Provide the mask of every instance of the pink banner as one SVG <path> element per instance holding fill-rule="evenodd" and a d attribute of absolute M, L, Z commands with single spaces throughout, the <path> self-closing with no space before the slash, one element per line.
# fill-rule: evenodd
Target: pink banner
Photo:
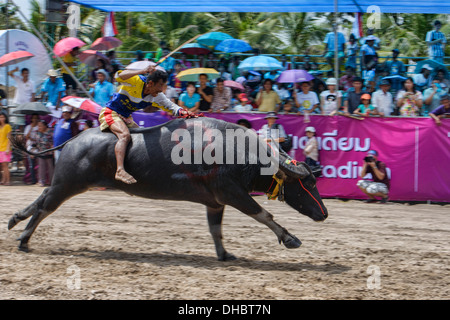
<path fill-rule="evenodd" d="M 322 177 L 318 178 L 318 187 L 322 197 L 334 197 L 354 199 L 363 199 L 367 197 L 356 186 L 363 163 L 364 158 L 368 150 L 373 149 L 379 151 L 379 160 L 385 162 L 391 179 L 390 200 L 409 201 L 421 201 L 450 202 L 450 172 L 449 168 L 450 152 L 450 120 L 443 120 L 441 126 L 437 126 L 432 119 L 420 118 L 367 118 L 362 121 L 341 116 L 310 116 L 311 123 L 304 123 L 304 116 L 288 115 L 279 115 L 278 123 L 282 124 L 288 134 L 293 136 L 293 149 L 290 154 L 297 159 L 303 161 L 305 157 L 302 152 L 306 142 L 304 131 L 307 126 L 315 126 L 320 147 L 319 154 L 323 172 Z M 207 114 L 207 116 L 216 118 L 235 123 L 240 119 L 247 119 L 252 123 L 253 129 L 258 130 L 265 124 L 264 114 L 221 113 L 217 114 Z"/>

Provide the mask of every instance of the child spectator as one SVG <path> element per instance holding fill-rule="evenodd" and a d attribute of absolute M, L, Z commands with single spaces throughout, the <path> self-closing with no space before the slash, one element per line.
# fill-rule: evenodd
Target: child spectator
<path fill-rule="evenodd" d="M 237 112 L 251 112 L 253 108 L 251 104 L 250 104 L 246 94 L 244 93 L 242 93 L 238 95 L 238 99 L 240 103 L 234 107 L 234 111 Z"/>
<path fill-rule="evenodd" d="M 323 115 L 329 115 L 335 113 L 341 105 L 342 93 L 337 90 L 337 80 L 334 78 L 327 78 L 326 84 L 329 90 L 324 91 L 320 94 L 321 100 L 321 107 Z"/>
<path fill-rule="evenodd" d="M 305 163 L 309 165 L 311 167 L 316 167 L 320 164 L 319 162 L 318 143 L 316 137 L 315 139 L 316 132 L 315 128 L 310 126 L 305 129 L 306 136 L 308 137 L 308 140 L 303 151 L 303 153 L 305 156 Z"/>
<path fill-rule="evenodd" d="M 359 106 L 354 112 L 354 114 L 355 114 L 365 117 L 372 115 L 377 115 L 378 113 L 376 107 L 369 102 L 371 102 L 371 98 L 370 94 L 366 93 L 361 96 L 361 102 L 362 102 Z"/>

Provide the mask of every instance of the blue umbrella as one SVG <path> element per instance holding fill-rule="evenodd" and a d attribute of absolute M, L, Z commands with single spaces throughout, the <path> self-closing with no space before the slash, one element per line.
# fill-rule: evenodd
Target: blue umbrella
<path fill-rule="evenodd" d="M 259 56 L 254 56 L 247 58 L 241 62 L 239 66 L 238 67 L 239 70 L 248 71 L 252 70 L 259 71 L 265 71 L 280 70 L 284 69 L 280 62 L 274 58 L 269 56 L 257 55 Z"/>
<path fill-rule="evenodd" d="M 198 43 L 204 46 L 214 46 L 214 47 L 224 40 L 229 39 L 233 39 L 233 37 L 225 33 L 219 32 L 209 32 L 199 37 L 197 40 Z"/>
<path fill-rule="evenodd" d="M 219 43 L 215 48 L 215 50 L 230 53 L 240 52 L 244 52 L 252 50 L 252 48 L 246 41 L 238 39 L 226 39 Z"/>
<path fill-rule="evenodd" d="M 422 68 L 429 68 L 433 76 L 434 75 L 440 70 L 444 72 L 446 80 L 447 79 L 449 79 L 449 73 L 445 65 L 442 64 L 434 60 L 428 59 L 429 60 L 424 60 L 417 62 L 416 67 L 414 72 L 416 73 L 416 74 L 421 72 Z"/>

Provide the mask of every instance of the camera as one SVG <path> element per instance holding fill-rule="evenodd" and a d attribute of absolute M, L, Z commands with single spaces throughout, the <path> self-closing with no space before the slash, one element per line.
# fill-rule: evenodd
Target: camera
<path fill-rule="evenodd" d="M 375 162 L 375 159 L 371 156 L 366 156 L 364 159 L 365 162 Z"/>

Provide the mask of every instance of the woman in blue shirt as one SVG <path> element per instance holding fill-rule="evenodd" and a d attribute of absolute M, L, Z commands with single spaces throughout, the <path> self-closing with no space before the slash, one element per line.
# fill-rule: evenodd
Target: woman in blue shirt
<path fill-rule="evenodd" d="M 195 92 L 196 90 L 195 85 L 193 82 L 189 82 L 186 87 L 186 91 L 180 95 L 179 100 L 179 105 L 185 109 L 188 110 L 193 113 L 198 111 L 200 104 L 200 100 L 201 98 L 199 94 Z"/>

